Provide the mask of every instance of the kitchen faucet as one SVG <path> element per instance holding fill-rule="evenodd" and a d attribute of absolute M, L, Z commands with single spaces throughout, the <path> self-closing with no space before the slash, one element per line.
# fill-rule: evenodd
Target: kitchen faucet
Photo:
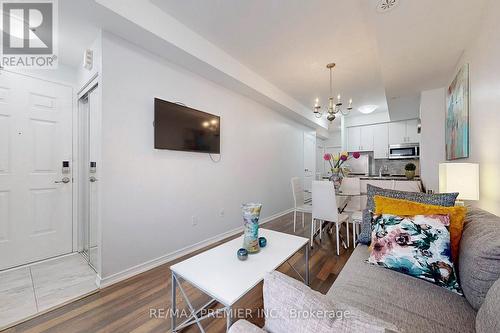
<path fill-rule="evenodd" d="M 379 169 L 379 177 L 383 177 L 382 176 L 383 171 L 388 171 L 388 166 L 386 165 L 381 165 Z"/>

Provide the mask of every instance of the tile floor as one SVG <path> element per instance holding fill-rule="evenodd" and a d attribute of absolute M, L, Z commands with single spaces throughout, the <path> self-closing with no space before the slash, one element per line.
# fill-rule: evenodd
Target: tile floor
<path fill-rule="evenodd" d="M 0 329 L 19 321 L 68 302 L 97 290 L 95 273 L 80 254 L 76 254 L 26 266 L 0 273 Z"/>

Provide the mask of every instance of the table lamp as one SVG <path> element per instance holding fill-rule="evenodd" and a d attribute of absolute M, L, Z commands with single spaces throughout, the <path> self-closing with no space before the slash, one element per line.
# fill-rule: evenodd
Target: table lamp
<path fill-rule="evenodd" d="M 463 205 L 463 200 L 479 200 L 479 164 L 473 163 L 439 163 L 439 190 L 441 193 L 450 192 L 459 192 L 457 205 Z"/>

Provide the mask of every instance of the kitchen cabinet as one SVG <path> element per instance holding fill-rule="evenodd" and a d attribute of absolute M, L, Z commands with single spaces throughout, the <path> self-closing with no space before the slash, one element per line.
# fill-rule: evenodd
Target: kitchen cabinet
<path fill-rule="evenodd" d="M 361 144 L 361 134 L 360 127 L 348 127 L 347 130 L 348 150 L 349 152 L 358 151 L 360 150 Z"/>
<path fill-rule="evenodd" d="M 422 189 L 422 184 L 420 180 L 411 180 L 413 181 L 407 180 L 395 180 L 394 183 L 394 190 L 404 191 L 411 192 L 422 192 L 423 188 Z"/>
<path fill-rule="evenodd" d="M 373 151 L 374 137 L 374 125 L 370 125 L 368 126 L 361 126 L 360 129 L 360 151 Z"/>
<path fill-rule="evenodd" d="M 406 141 L 406 121 L 401 121 L 399 122 L 392 122 L 388 124 L 388 131 L 389 143 L 390 145 L 394 144 L 398 144 L 405 143 Z"/>
<path fill-rule="evenodd" d="M 408 180 L 390 179 L 386 179 L 382 180 L 374 178 L 360 178 L 360 190 L 362 194 L 367 193 L 367 184 L 368 184 L 382 188 L 396 190 L 412 192 L 421 192 L 423 188 L 422 189 L 422 184 L 420 180 Z"/>
<path fill-rule="evenodd" d="M 417 129 L 418 125 L 418 119 L 413 119 L 411 120 L 401 121 L 388 123 L 389 141 L 390 145 L 394 144 L 411 143 L 418 143 L 420 140 L 420 136 Z"/>
<path fill-rule="evenodd" d="M 389 144 L 389 140 L 388 123 L 383 123 L 381 124 L 373 125 L 373 150 L 375 159 L 384 159 L 388 158 L 389 152 L 388 146 Z"/>
<path fill-rule="evenodd" d="M 374 137 L 374 125 L 367 125 L 369 126 L 364 126 L 348 127 L 347 130 L 348 152 L 360 151 L 373 151 Z"/>
<path fill-rule="evenodd" d="M 420 141 L 420 135 L 417 130 L 418 126 L 418 119 L 409 120 L 371 125 L 356 126 L 352 127 L 347 127 L 347 149 L 349 152 L 360 151 L 374 151 L 374 159 L 383 159 L 388 158 L 388 146 L 392 144 L 419 143 Z"/>

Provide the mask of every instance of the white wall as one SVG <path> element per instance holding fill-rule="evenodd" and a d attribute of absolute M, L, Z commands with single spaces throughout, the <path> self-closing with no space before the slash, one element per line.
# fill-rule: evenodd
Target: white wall
<path fill-rule="evenodd" d="M 500 150 L 498 144 L 500 140 L 500 61 L 500 34 L 498 34 L 498 22 L 500 10 L 500 1 L 490 1 L 484 13 L 482 24 L 479 34 L 464 54 L 457 69 L 464 63 L 470 63 L 470 157 L 467 161 L 480 163 L 480 199 L 479 206 L 500 216 Z"/>
<path fill-rule="evenodd" d="M 343 117 L 344 121 L 345 127 L 368 125 L 380 123 L 390 122 L 389 114 L 386 112 L 378 112 L 376 113 L 353 116 L 349 116 Z"/>
<path fill-rule="evenodd" d="M 99 6 L 95 7 L 96 18 L 108 18 L 103 24 L 107 30 L 135 43 L 147 50 L 163 57 L 168 57 L 172 62 L 199 74 L 230 89 L 252 97 L 271 108 L 278 110 L 302 123 L 312 127 L 328 128 L 328 121 L 324 117 L 319 119 L 315 117 L 310 107 L 302 104 L 276 86 L 257 74 L 211 42 L 184 25 L 165 11 L 160 9 L 153 1 L 145 0 L 94 0 Z M 115 14 L 119 14 L 119 18 Z"/>
<path fill-rule="evenodd" d="M 477 36 L 465 51 L 449 81 L 451 82 L 459 68 L 465 63 L 469 63 L 470 67 L 470 158 L 458 160 L 455 162 L 474 162 L 480 164 L 480 200 L 476 205 L 500 216 L 500 150 L 498 146 L 500 139 L 500 61 L 500 36 L 498 32 L 498 13 L 500 13 L 500 1 L 490 1 L 485 9 L 482 21 L 482 25 Z M 436 145 L 435 150 L 430 152 L 429 158 L 425 157 L 429 152 L 422 147 L 425 163 L 429 165 L 436 165 L 444 159 L 444 108 L 438 100 L 438 91 L 427 92 L 428 102 L 432 99 L 436 103 L 428 110 L 434 110 L 443 107 L 443 117 L 438 116 L 434 119 L 433 111 L 426 112 L 422 107 L 422 132 L 433 127 L 432 137 L 426 138 Z M 437 170 L 435 166 L 425 177 L 434 184 L 437 176 Z M 423 132 L 422 140 L 428 135 Z"/>
<path fill-rule="evenodd" d="M 254 201 L 263 203 L 262 218 L 287 210 L 292 207 L 290 177 L 302 175 L 303 155 L 303 132 L 310 130 L 259 104 L 159 58 L 111 34 L 103 33 L 103 117 L 102 121 L 103 131 L 103 173 L 101 185 L 102 197 L 102 274 L 103 278 L 236 228 L 242 225 L 240 206 L 242 202 Z M 221 116 L 221 145 L 222 161 L 214 164 L 206 154 L 157 150 L 153 149 L 153 97 L 182 102 L 198 109 Z M 192 216 L 198 216 L 198 225 L 192 226 Z M 224 216 L 220 216 L 220 210 L 224 210 Z"/>
<path fill-rule="evenodd" d="M 326 140 L 324 140 L 324 146 L 327 147 L 341 147 L 342 145 L 342 135 L 341 131 L 331 131 L 329 134 L 329 138 Z"/>
<path fill-rule="evenodd" d="M 86 50 L 82 50 L 82 65 L 78 69 L 78 89 L 82 88 L 82 86 L 86 84 L 97 74 L 101 73 L 102 61 L 102 54 L 101 56 L 102 51 L 101 38 L 102 32 L 103 31 L 99 30 L 98 34 L 92 44 L 87 46 L 87 48 L 93 51 L 93 66 L 90 70 L 83 68 L 83 52 Z"/>
<path fill-rule="evenodd" d="M 421 95 L 420 115 L 422 128 L 420 147 L 421 151 L 420 164 L 422 180 L 426 189 L 430 189 L 436 192 L 439 190 L 439 179 L 438 175 L 439 163 L 445 162 L 445 88 L 441 88 L 427 91 L 423 91 Z"/>

